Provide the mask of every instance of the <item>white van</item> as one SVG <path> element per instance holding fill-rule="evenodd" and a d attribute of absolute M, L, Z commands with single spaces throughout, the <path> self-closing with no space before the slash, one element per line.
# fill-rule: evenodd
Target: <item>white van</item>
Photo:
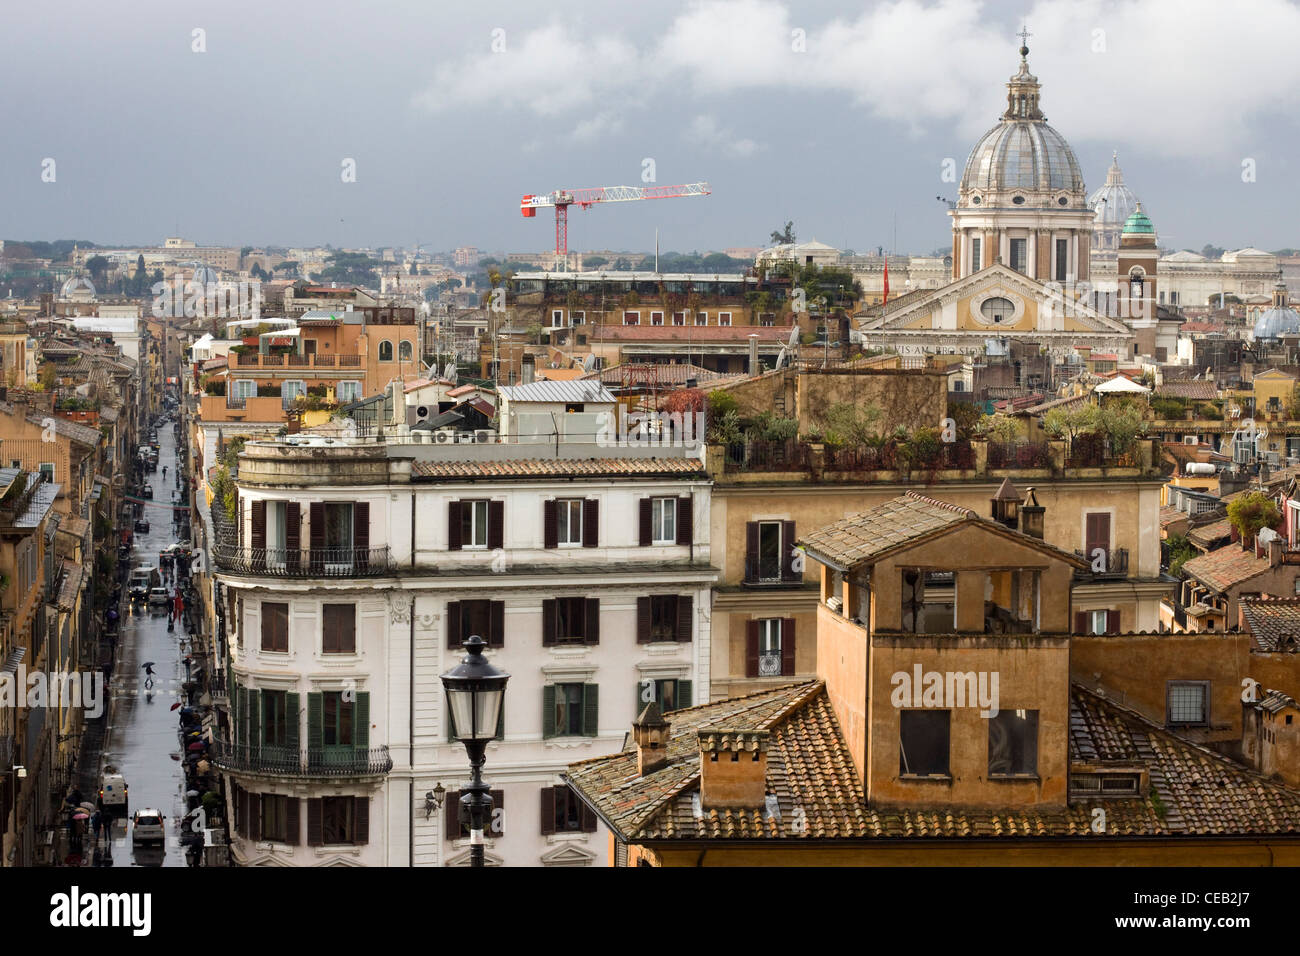
<path fill-rule="evenodd" d="M 129 800 L 128 787 L 122 775 L 117 773 L 105 773 L 99 793 L 98 803 L 100 810 L 109 812 L 116 818 L 125 818 L 128 813 Z"/>

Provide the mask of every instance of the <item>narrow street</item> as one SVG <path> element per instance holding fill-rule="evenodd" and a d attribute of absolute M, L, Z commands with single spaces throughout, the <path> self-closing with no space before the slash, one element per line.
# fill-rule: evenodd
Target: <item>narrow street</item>
<path fill-rule="evenodd" d="M 186 866 L 186 858 L 178 840 L 186 811 L 185 781 L 178 734 L 178 713 L 170 707 L 183 699 L 182 684 L 187 675 L 183 661 L 188 645 L 184 626 L 179 621 L 169 633 L 167 608 L 133 603 L 124 596 L 116 664 L 110 686 L 110 708 L 102 765 L 116 767 L 129 787 L 130 814 L 145 808 L 157 809 L 164 815 L 165 845 L 133 845 L 129 818 L 114 821 L 111 838 L 112 866 Z M 176 541 L 172 528 L 172 493 L 176 486 L 177 457 L 171 424 L 164 424 L 158 429 L 159 453 L 158 471 L 146 476 L 153 486 L 154 498 L 143 505 L 142 514 L 151 524 L 148 533 L 136 532 L 130 566 L 158 565 L 159 552 Z M 143 663 L 153 661 L 153 687 L 146 690 Z"/>

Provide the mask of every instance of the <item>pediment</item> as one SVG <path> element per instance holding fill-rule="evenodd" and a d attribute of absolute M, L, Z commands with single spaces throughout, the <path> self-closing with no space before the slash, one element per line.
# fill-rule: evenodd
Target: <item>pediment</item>
<path fill-rule="evenodd" d="M 544 866 L 574 867 L 593 866 L 596 861 L 596 854 L 580 844 L 569 843 L 560 846 L 542 855 L 541 861 Z"/>
<path fill-rule="evenodd" d="M 469 867 L 471 850 L 467 848 L 460 853 L 448 858 L 445 865 L 449 867 Z M 484 866 L 489 867 L 500 867 L 504 865 L 504 858 L 485 849 L 484 856 Z"/>

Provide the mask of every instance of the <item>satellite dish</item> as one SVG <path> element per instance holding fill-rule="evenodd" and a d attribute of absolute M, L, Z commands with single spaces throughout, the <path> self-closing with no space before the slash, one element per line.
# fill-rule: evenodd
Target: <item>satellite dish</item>
<path fill-rule="evenodd" d="M 783 367 L 788 358 L 788 351 L 786 347 L 782 346 L 774 366 L 774 369 L 778 370 Z"/>
<path fill-rule="evenodd" d="M 458 379 L 458 369 L 454 362 L 448 362 L 444 370 L 443 377 L 454 384 Z"/>
<path fill-rule="evenodd" d="M 797 324 L 792 326 L 791 332 L 788 340 L 785 346 L 792 349 L 798 344 L 799 338 L 799 327 Z"/>
<path fill-rule="evenodd" d="M 590 372 L 595 369 L 596 357 L 593 352 L 585 358 L 582 366 L 585 372 Z"/>

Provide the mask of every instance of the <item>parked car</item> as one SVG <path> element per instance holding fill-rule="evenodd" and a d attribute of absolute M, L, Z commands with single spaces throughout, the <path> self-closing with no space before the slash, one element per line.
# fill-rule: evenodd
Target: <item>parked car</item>
<path fill-rule="evenodd" d="M 137 811 L 133 818 L 133 843 L 152 842 L 164 843 L 165 839 L 163 816 L 156 808 L 145 808 Z"/>
<path fill-rule="evenodd" d="M 129 812 L 129 788 L 121 774 L 105 772 L 99 793 L 97 804 L 101 812 L 107 812 L 117 819 L 124 819 Z"/>
<path fill-rule="evenodd" d="M 134 523 L 134 531 L 140 533 L 148 533 L 150 529 L 150 524 L 147 518 L 138 518 Z"/>
<path fill-rule="evenodd" d="M 152 499 L 154 494 L 153 489 L 151 484 L 146 483 L 143 488 L 142 493 L 144 497 L 148 499 Z"/>
<path fill-rule="evenodd" d="M 171 599 L 166 588 L 162 587 L 154 587 L 149 591 L 148 600 L 149 607 L 165 607 Z"/>

